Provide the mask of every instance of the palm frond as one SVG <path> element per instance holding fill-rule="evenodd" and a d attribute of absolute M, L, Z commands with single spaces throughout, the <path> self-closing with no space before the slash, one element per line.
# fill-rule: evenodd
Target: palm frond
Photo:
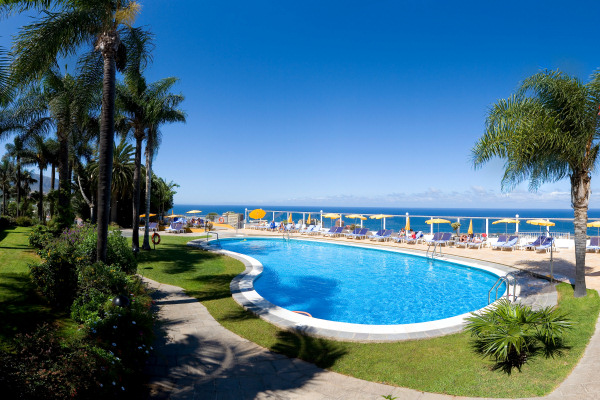
<path fill-rule="evenodd" d="M 127 7 L 116 10 L 114 18 L 116 23 L 125 25 L 131 28 L 131 26 L 141 11 L 141 5 L 135 1 L 131 1 Z"/>

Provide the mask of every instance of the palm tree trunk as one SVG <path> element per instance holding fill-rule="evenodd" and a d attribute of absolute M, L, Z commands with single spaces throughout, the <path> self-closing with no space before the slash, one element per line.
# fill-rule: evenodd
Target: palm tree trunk
<path fill-rule="evenodd" d="M 575 267 L 575 282 L 574 297 L 580 297 L 586 296 L 587 292 L 586 288 L 585 271 L 586 248 L 588 211 L 590 190 L 590 186 L 591 176 L 586 172 L 575 173 L 571 177 L 571 195 L 572 205 L 574 209 L 575 253 L 576 264 Z"/>
<path fill-rule="evenodd" d="M 141 150 L 143 137 L 136 135 L 136 142 L 134 166 L 133 185 L 134 186 L 133 201 L 132 242 L 132 249 L 134 253 L 139 252 L 139 231 L 140 187 L 141 158 Z"/>
<path fill-rule="evenodd" d="M 148 228 L 149 224 L 150 204 L 151 185 L 152 167 L 151 165 L 152 161 L 152 148 L 153 144 L 150 132 L 149 132 L 147 141 L 146 146 L 146 191 L 146 212 L 144 236 L 143 244 L 141 249 L 147 250 L 151 250 L 149 243 L 149 233 Z"/>
<path fill-rule="evenodd" d="M 104 62 L 103 75 L 102 104 L 99 144 L 98 178 L 97 215 L 98 226 L 97 257 L 98 261 L 106 262 L 110 205 L 111 201 L 111 187 L 113 158 L 114 126 L 115 88 L 116 73 L 115 56 L 120 40 L 117 32 L 113 30 L 102 34 L 98 39 L 96 50 L 101 50 Z"/>
<path fill-rule="evenodd" d="M 16 217 L 20 217 L 20 199 L 21 179 L 21 173 L 20 158 L 21 157 L 17 156 L 17 169 L 16 173 L 17 173 L 16 179 L 17 177 L 16 194 L 16 202 L 17 206 L 16 211 Z"/>
<path fill-rule="evenodd" d="M 40 163 L 39 169 L 40 173 L 39 174 L 39 191 L 38 212 L 38 217 L 40 221 L 40 223 L 44 224 L 45 220 L 43 214 L 43 171 L 42 166 Z"/>
<path fill-rule="evenodd" d="M 53 192 L 55 188 L 55 176 L 56 170 L 55 172 L 56 167 L 54 163 L 52 163 L 51 166 L 51 187 L 49 193 L 49 194 Z M 50 209 L 50 217 L 52 218 L 54 215 L 54 201 L 52 196 L 50 196 L 50 205 L 49 203 Z"/>
<path fill-rule="evenodd" d="M 62 130 L 57 134 L 59 142 L 59 182 L 57 211 L 58 215 L 58 222 L 60 226 L 64 228 L 71 225 L 74 220 L 70 214 L 70 198 L 68 189 L 69 183 L 69 169 L 68 165 L 69 157 L 68 134 Z"/>
<path fill-rule="evenodd" d="M 117 223 L 117 197 L 113 194 L 111 194 L 111 198 L 110 215 L 110 219 L 112 223 Z"/>

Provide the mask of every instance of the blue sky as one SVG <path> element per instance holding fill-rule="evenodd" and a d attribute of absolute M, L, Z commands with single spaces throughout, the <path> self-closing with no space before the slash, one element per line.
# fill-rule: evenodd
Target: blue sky
<path fill-rule="evenodd" d="M 487 109 L 498 99 L 509 96 L 522 79 L 543 69 L 559 69 L 585 80 L 600 65 L 597 61 L 600 11 L 599 3 L 586 1 L 503 2 L 385 1 L 175 1 L 141 0 L 142 11 L 136 25 L 147 25 L 156 35 L 155 59 L 147 74 L 150 81 L 174 75 L 181 79 L 177 89 L 186 96 L 187 123 L 162 127 L 163 141 L 154 164 L 156 174 L 181 185 L 175 198 L 177 204 L 264 204 L 421 207 L 495 207 L 570 208 L 570 189 L 567 180 L 546 185 L 537 193 L 528 193 L 526 183 L 510 193 L 501 193 L 502 161 L 494 161 L 475 172 L 470 163 L 470 149 L 483 132 Z M 0 23 L 0 42 L 5 46 L 24 18 L 13 18 Z M 593 193 L 590 208 L 599 208 L 598 197 Z M 597 176 L 593 176 L 592 189 L 600 186 Z"/>

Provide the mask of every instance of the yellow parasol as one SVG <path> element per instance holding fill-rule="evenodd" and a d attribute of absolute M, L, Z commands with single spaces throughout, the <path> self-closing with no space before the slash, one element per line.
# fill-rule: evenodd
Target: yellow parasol
<path fill-rule="evenodd" d="M 407 232 L 410 231 L 410 217 L 407 216 L 406 219 L 405 231 Z"/>
<path fill-rule="evenodd" d="M 359 214 L 350 214 L 345 216 L 346 218 L 355 219 L 365 220 L 368 218 L 364 216 Z"/>
<path fill-rule="evenodd" d="M 437 224 L 446 223 L 450 223 L 450 221 L 443 219 L 437 218 L 433 219 L 433 218 L 424 222 L 428 223 L 426 224 Z"/>
<path fill-rule="evenodd" d="M 474 234 L 473 233 L 473 222 L 471 218 L 470 222 L 470 226 L 469 224 L 468 232 L 466 232 L 470 235 Z"/>
<path fill-rule="evenodd" d="M 266 211 L 261 209 L 254 209 L 256 210 L 252 210 L 249 214 L 249 217 L 253 219 L 259 219 L 263 218 L 266 214 Z"/>
<path fill-rule="evenodd" d="M 176 218 L 183 217 L 183 215 L 176 214 L 173 214 L 165 216 L 165 218 Z"/>
<path fill-rule="evenodd" d="M 146 214 L 143 214 L 138 217 L 142 218 L 146 218 Z M 149 216 L 152 217 L 156 216 L 156 214 L 152 213 L 150 213 Z"/>
<path fill-rule="evenodd" d="M 309 213 L 307 221 L 308 224 L 310 224 L 311 218 L 311 213 Z"/>
<path fill-rule="evenodd" d="M 340 216 L 339 214 L 331 213 L 327 213 L 329 214 L 324 214 L 323 217 L 326 218 L 332 219 L 336 219 L 340 218 Z"/>
<path fill-rule="evenodd" d="M 288 219 L 288 223 L 293 223 L 293 214 L 291 213 L 289 213 Z"/>
<path fill-rule="evenodd" d="M 519 220 L 507 218 L 505 218 L 492 222 L 492 224 L 506 223 L 505 232 L 506 234 L 507 232 L 507 227 L 509 223 L 519 224 L 520 222 Z"/>
<path fill-rule="evenodd" d="M 187 211 L 186 214 L 195 214 L 203 212 L 200 210 L 189 210 L 191 211 Z"/>
<path fill-rule="evenodd" d="M 597 227 L 598 229 L 598 236 L 600 236 L 600 220 L 596 221 L 594 221 L 587 224 L 587 227 Z"/>
<path fill-rule="evenodd" d="M 390 218 L 394 216 L 392 215 L 381 214 L 378 214 L 370 216 L 370 219 L 383 219 L 382 224 L 382 229 L 385 229 L 386 218 Z"/>
<path fill-rule="evenodd" d="M 538 219 L 534 219 L 536 220 L 527 220 L 526 222 L 527 224 L 536 225 L 540 226 L 540 235 L 541 233 L 541 226 L 545 226 L 547 227 L 551 226 L 555 226 L 555 223 L 548 220 Z"/>

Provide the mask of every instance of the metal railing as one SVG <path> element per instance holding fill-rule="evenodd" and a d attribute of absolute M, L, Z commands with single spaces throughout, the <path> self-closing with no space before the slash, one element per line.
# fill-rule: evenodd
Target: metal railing
<path fill-rule="evenodd" d="M 508 272 L 505 276 L 500 276 L 488 292 L 488 304 L 491 304 L 491 293 L 495 288 L 495 299 L 494 301 L 498 300 L 498 291 L 502 283 L 506 283 L 506 300 L 510 301 L 510 278 L 512 278 L 513 293 L 512 294 L 513 298 L 513 302 L 516 301 L 516 283 L 517 281 L 512 272 Z"/>

